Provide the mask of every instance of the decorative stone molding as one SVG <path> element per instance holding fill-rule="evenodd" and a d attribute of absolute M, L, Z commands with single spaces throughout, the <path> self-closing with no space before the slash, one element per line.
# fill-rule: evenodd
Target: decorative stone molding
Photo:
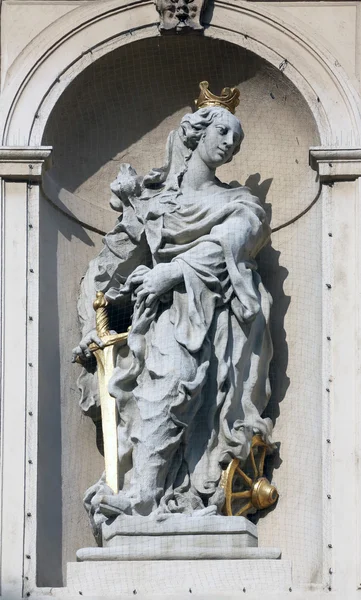
<path fill-rule="evenodd" d="M 47 169 L 51 166 L 51 158 L 52 147 L 48 146 L 32 147 L 0 147 L 0 176 L 4 178 L 9 178 L 22 181 L 31 180 L 40 180 L 44 168 Z"/>
<path fill-rule="evenodd" d="M 60 18 L 43 31 L 27 47 L 25 52 L 13 62 L 10 76 L 6 75 L 0 103 L 0 128 L 3 144 L 40 144 L 49 114 L 63 91 L 79 73 L 100 57 L 124 44 L 148 37 L 159 35 L 154 19 L 154 1 L 142 0 L 133 3 L 128 0 L 105 0 L 100 4 L 87 2 Z M 249 49 L 277 67 L 287 58 L 286 75 L 303 94 L 313 113 L 319 129 L 322 143 L 327 144 L 327 140 L 340 139 L 342 134 L 352 134 L 357 145 L 361 137 L 361 119 L 358 94 L 353 84 L 341 67 L 335 67 L 335 59 L 318 44 L 317 40 L 310 39 L 298 21 L 288 14 L 287 21 L 268 12 L 265 6 L 239 0 L 218 0 L 212 15 L 212 24 L 203 31 L 205 36 L 225 40 Z"/>
<path fill-rule="evenodd" d="M 321 182 L 354 181 L 361 176 L 361 148 L 339 148 L 337 149 L 321 147 L 311 147 L 309 153 L 309 163 L 312 169 L 318 172 Z"/>
<path fill-rule="evenodd" d="M 156 0 L 156 8 L 160 16 L 159 30 L 163 33 L 173 32 L 182 33 L 198 32 L 203 30 L 203 27 L 201 23 L 201 18 L 208 0 Z"/>

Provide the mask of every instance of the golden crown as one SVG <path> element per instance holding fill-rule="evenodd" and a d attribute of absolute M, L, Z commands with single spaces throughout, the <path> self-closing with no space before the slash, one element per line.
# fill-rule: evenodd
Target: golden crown
<path fill-rule="evenodd" d="M 214 107 L 218 106 L 226 109 L 234 115 L 236 107 L 239 105 L 239 99 L 240 93 L 238 89 L 226 87 L 222 89 L 220 96 L 214 95 L 208 88 L 209 84 L 207 81 L 203 81 L 198 85 L 201 91 L 197 100 L 195 100 L 195 104 L 198 110 L 209 106 Z"/>

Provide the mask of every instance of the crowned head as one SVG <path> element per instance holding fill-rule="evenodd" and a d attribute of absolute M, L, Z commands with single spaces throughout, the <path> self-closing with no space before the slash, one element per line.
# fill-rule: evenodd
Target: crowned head
<path fill-rule="evenodd" d="M 211 168 L 215 169 L 224 164 L 231 161 L 233 157 L 239 150 L 244 137 L 244 133 L 239 119 L 234 115 L 234 111 L 239 102 L 239 91 L 234 88 L 224 88 L 220 96 L 216 96 L 208 91 L 208 82 L 200 82 L 201 93 L 196 103 L 198 109 L 193 113 L 186 114 L 182 119 L 178 131 L 171 133 L 168 139 L 167 154 L 167 163 L 159 169 L 153 169 L 144 179 L 144 186 L 149 187 L 161 185 L 167 180 L 171 181 L 175 179 L 179 182 L 188 168 L 189 160 L 194 152 L 199 153 L 202 160 Z"/>
<path fill-rule="evenodd" d="M 185 115 L 181 122 L 181 127 L 183 142 L 190 150 L 199 152 L 203 161 L 213 168 L 217 168 L 226 162 L 230 162 L 235 154 L 239 151 L 244 135 L 240 121 L 234 115 L 234 110 L 239 102 L 239 90 L 232 88 L 224 88 L 220 97 L 208 92 L 208 82 L 200 82 L 201 94 L 196 104 L 198 109 L 195 113 Z"/>

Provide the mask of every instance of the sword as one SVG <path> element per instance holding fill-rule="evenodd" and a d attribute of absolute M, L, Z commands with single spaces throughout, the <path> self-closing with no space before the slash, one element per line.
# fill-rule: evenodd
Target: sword
<path fill-rule="evenodd" d="M 117 351 L 120 346 L 126 345 L 128 333 L 111 334 L 109 330 L 109 318 L 107 308 L 107 302 L 103 293 L 98 291 L 96 294 L 96 298 L 93 303 L 93 307 L 96 313 L 96 326 L 97 334 L 103 343 L 103 349 L 93 342 L 89 346 L 89 350 L 95 355 L 97 363 L 100 401 L 102 426 L 104 449 L 105 473 L 107 485 L 112 489 L 115 495 L 119 490 L 118 455 L 117 432 L 118 417 L 115 399 L 109 394 L 108 387 L 109 382 L 116 364 Z"/>

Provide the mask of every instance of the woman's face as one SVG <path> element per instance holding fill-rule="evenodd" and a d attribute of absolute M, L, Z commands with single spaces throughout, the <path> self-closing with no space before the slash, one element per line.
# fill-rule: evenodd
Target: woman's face
<path fill-rule="evenodd" d="M 240 123 L 236 117 L 226 110 L 222 110 L 219 116 L 218 115 L 206 129 L 204 134 L 199 142 L 196 150 L 199 152 L 201 158 L 205 164 L 211 168 L 216 168 L 224 164 L 231 159 L 235 150 L 240 143 L 243 135 Z"/>

